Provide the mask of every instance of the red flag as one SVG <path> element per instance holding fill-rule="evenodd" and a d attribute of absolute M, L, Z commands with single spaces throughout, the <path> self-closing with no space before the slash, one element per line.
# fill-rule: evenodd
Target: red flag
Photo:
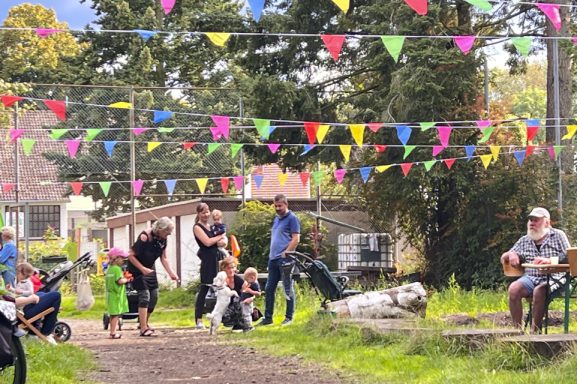
<path fill-rule="evenodd" d="M 15 103 L 15 102 L 23 100 L 23 97 L 15 96 L 2 96 L 1 99 L 2 104 L 6 107 L 9 107 Z"/>
<path fill-rule="evenodd" d="M 375 146 L 374 145 L 376 152 L 381 153 L 385 151 L 387 147 L 387 145 L 376 145 Z"/>
<path fill-rule="evenodd" d="M 531 145 L 528 145 L 526 148 L 525 158 L 529 157 L 534 151 L 536 147 Z"/>
<path fill-rule="evenodd" d="M 195 142 L 184 142 L 183 145 L 183 149 L 185 150 L 189 150 L 194 147 L 197 143 Z"/>
<path fill-rule="evenodd" d="M 413 163 L 401 163 L 400 165 L 402 169 L 403 174 L 406 176 L 407 176 L 411 169 L 413 165 Z"/>
<path fill-rule="evenodd" d="M 456 159 L 454 158 L 450 158 L 452 159 L 446 159 L 442 161 L 446 164 L 446 165 L 449 170 L 450 170 L 454 163 Z"/>
<path fill-rule="evenodd" d="M 2 183 L 2 192 L 5 193 L 9 193 L 15 186 L 15 184 L 13 183 Z"/>
<path fill-rule="evenodd" d="M 310 173 L 308 172 L 302 172 L 298 174 L 304 187 L 306 187 L 308 181 L 310 176 Z"/>
<path fill-rule="evenodd" d="M 220 178 L 220 180 L 222 189 L 224 194 L 228 193 L 229 186 L 230 180 L 228 177 L 224 177 Z"/>
<path fill-rule="evenodd" d="M 420 15 L 424 15 L 427 14 L 428 8 L 428 4 L 427 0 L 405 0 L 405 1 L 416 13 Z"/>
<path fill-rule="evenodd" d="M 53 111 L 60 120 L 65 121 L 66 121 L 66 106 L 64 101 L 56 100 L 49 100 L 45 99 L 43 101 L 47 107 Z"/>
<path fill-rule="evenodd" d="M 527 128 L 527 139 L 528 141 L 532 141 L 538 133 L 539 127 L 535 127 L 529 126 Z"/>
<path fill-rule="evenodd" d="M 80 195 L 81 191 L 83 187 L 83 182 L 71 182 L 70 184 L 74 195 Z"/>
<path fill-rule="evenodd" d="M 379 123 L 371 122 L 372 123 L 367 123 L 367 125 L 372 132 L 376 133 L 383 125 L 383 123 Z"/>
<path fill-rule="evenodd" d="M 317 133 L 320 123 L 318 122 L 304 122 L 304 126 L 309 142 L 310 145 L 314 145 L 316 138 Z"/>
<path fill-rule="evenodd" d="M 321 38 L 325 44 L 335 62 L 337 61 L 340 55 L 346 36 L 344 35 L 321 35 Z"/>

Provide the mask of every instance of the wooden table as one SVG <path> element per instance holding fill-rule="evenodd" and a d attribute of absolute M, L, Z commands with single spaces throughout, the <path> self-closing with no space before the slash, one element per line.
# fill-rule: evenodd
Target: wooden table
<path fill-rule="evenodd" d="M 572 292 L 570 284 L 571 283 L 570 266 L 569 264 L 522 264 L 522 268 L 530 268 L 538 270 L 540 274 L 547 276 L 547 284 L 548 288 L 546 291 L 546 302 L 545 313 L 548 318 L 548 309 L 551 292 L 549 288 L 549 284 L 551 279 L 551 275 L 557 273 L 565 273 L 566 281 L 564 291 L 565 306 L 564 311 L 564 319 L 563 323 L 564 329 L 564 333 L 568 333 L 569 327 L 570 314 L 569 307 L 571 294 Z"/>

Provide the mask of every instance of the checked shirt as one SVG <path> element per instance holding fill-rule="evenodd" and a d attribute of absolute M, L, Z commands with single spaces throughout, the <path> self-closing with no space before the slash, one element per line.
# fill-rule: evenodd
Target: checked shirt
<path fill-rule="evenodd" d="M 536 257 L 549 258 L 553 256 L 557 256 L 561 259 L 565 259 L 567 247 L 570 247 L 569 241 L 566 235 L 563 231 L 557 229 L 551 228 L 548 236 L 541 245 L 539 250 L 534 241 L 527 235 L 520 238 L 510 250 L 515 251 L 519 256 L 522 263 L 532 263 Z M 546 275 L 540 274 L 538 270 L 533 268 L 526 268 L 525 273 L 533 282 L 536 286 L 547 281 Z M 565 273 L 551 274 L 550 286 L 551 292 L 565 285 Z"/>

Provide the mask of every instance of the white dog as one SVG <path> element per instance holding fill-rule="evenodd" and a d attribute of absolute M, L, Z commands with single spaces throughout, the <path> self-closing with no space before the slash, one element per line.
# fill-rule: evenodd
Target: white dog
<path fill-rule="evenodd" d="M 216 293 L 216 303 L 212 312 L 207 315 L 211 322 L 209 335 L 215 334 L 217 329 L 221 322 L 224 314 L 231 301 L 231 297 L 238 297 L 237 292 L 229 288 L 226 282 L 226 272 L 222 271 L 221 270 L 213 280 L 213 287 Z"/>

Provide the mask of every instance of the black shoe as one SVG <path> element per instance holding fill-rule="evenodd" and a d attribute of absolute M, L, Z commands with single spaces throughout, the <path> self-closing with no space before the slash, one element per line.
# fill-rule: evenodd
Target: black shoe
<path fill-rule="evenodd" d="M 234 325 L 232 328 L 232 332 L 236 333 L 243 332 L 243 328 L 239 325 Z"/>
<path fill-rule="evenodd" d="M 257 324 L 257 326 L 264 326 L 273 324 L 273 321 L 271 319 L 263 318 L 260 323 Z"/>

